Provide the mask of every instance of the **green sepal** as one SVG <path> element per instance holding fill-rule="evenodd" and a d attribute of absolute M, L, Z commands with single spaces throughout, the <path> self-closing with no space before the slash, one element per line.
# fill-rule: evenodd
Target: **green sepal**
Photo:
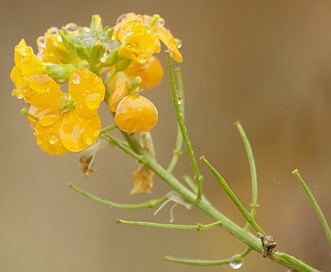
<path fill-rule="evenodd" d="M 123 58 L 124 59 L 120 59 L 116 65 L 116 71 L 121 71 L 125 70 L 128 67 L 132 60 L 131 59 Z"/>

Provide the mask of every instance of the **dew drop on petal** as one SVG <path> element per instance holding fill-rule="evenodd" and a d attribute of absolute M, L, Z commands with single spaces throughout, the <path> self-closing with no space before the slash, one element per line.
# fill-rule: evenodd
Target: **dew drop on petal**
<path fill-rule="evenodd" d="M 127 17 L 128 13 L 126 13 L 121 15 L 117 18 L 116 23 L 117 24 L 121 22 L 121 21 Z"/>
<path fill-rule="evenodd" d="M 182 41 L 179 39 L 176 38 L 174 39 L 177 45 L 177 47 L 178 49 L 182 47 Z"/>
<path fill-rule="evenodd" d="M 234 261 L 235 262 L 230 262 L 229 264 L 231 268 L 236 269 L 234 270 L 241 268 L 243 264 L 242 262 L 238 262 Z"/>
<path fill-rule="evenodd" d="M 81 75 L 77 73 L 76 73 L 72 75 L 72 80 L 73 84 L 77 85 L 78 84 L 80 83 L 81 79 Z"/>
<path fill-rule="evenodd" d="M 49 144 L 53 145 L 57 144 L 59 140 L 58 138 L 59 137 L 54 134 L 52 134 L 48 136 L 48 140 Z"/>
<path fill-rule="evenodd" d="M 44 36 L 39 36 L 41 37 L 38 37 L 36 42 L 39 49 L 42 49 L 46 47 L 46 40 Z"/>
<path fill-rule="evenodd" d="M 142 64 L 147 62 L 148 60 L 148 56 L 144 54 L 140 55 L 137 57 L 138 62 Z"/>
<path fill-rule="evenodd" d="M 73 23 L 68 23 L 65 27 L 65 29 L 69 32 L 73 32 L 77 31 L 78 27 L 77 24 Z"/>
<path fill-rule="evenodd" d="M 165 20 L 163 18 L 159 18 L 156 23 L 157 26 L 162 27 L 165 25 Z"/>
<path fill-rule="evenodd" d="M 42 145 L 43 141 L 41 138 L 37 138 L 36 141 L 38 145 Z"/>
<path fill-rule="evenodd" d="M 100 134 L 100 130 L 95 130 L 93 134 L 94 137 L 98 137 Z"/>
<path fill-rule="evenodd" d="M 98 93 L 90 93 L 92 94 L 88 94 L 85 99 L 85 103 L 88 108 L 92 110 L 98 109 L 102 100 L 102 95 Z"/>
<path fill-rule="evenodd" d="M 91 145 L 95 142 L 94 141 L 91 137 L 87 137 L 85 140 L 85 142 L 87 145 Z"/>
<path fill-rule="evenodd" d="M 60 117 L 59 115 L 47 115 L 43 116 L 43 117 L 39 119 L 39 124 L 44 127 L 48 126 L 52 124 L 57 121 Z"/>
<path fill-rule="evenodd" d="M 54 36 L 58 33 L 59 29 L 56 27 L 51 27 L 49 30 L 52 36 Z"/>

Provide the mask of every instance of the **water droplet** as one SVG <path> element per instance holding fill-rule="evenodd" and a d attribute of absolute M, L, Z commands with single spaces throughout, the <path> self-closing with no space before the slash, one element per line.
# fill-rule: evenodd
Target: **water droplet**
<path fill-rule="evenodd" d="M 177 103 L 180 105 L 181 104 L 182 104 L 184 99 L 182 98 L 184 97 L 178 97 Z"/>
<path fill-rule="evenodd" d="M 49 144 L 53 145 L 57 144 L 59 140 L 57 136 L 54 134 L 52 134 L 48 136 L 48 140 Z"/>
<path fill-rule="evenodd" d="M 95 130 L 93 134 L 94 137 L 98 137 L 100 134 L 100 130 Z"/>
<path fill-rule="evenodd" d="M 42 49 L 46 47 L 46 40 L 44 36 L 39 36 L 41 37 L 38 37 L 36 42 L 39 49 Z"/>
<path fill-rule="evenodd" d="M 138 62 L 142 64 L 147 62 L 148 60 L 148 56 L 144 54 L 141 55 L 140 55 L 137 57 L 138 61 Z"/>
<path fill-rule="evenodd" d="M 73 32 L 77 31 L 78 27 L 77 24 L 73 23 L 68 23 L 65 27 L 65 29 L 69 32 Z"/>
<path fill-rule="evenodd" d="M 48 126 L 52 124 L 57 121 L 60 117 L 60 116 L 55 114 L 53 115 L 49 114 L 44 116 L 39 119 L 39 124 L 44 127 Z"/>
<path fill-rule="evenodd" d="M 49 30 L 50 34 L 53 36 L 54 36 L 58 33 L 59 29 L 56 27 L 51 27 Z"/>
<path fill-rule="evenodd" d="M 95 142 L 94 141 L 91 137 L 87 137 L 85 141 L 85 142 L 87 145 L 91 145 Z"/>
<path fill-rule="evenodd" d="M 121 15 L 117 18 L 116 23 L 117 24 L 121 22 L 121 21 L 127 17 L 128 13 L 126 13 Z"/>
<path fill-rule="evenodd" d="M 165 20 L 163 18 L 159 18 L 156 23 L 156 26 L 163 27 L 165 24 Z"/>
<path fill-rule="evenodd" d="M 178 49 L 182 47 L 182 41 L 179 39 L 175 38 L 175 42 L 177 43 L 177 47 Z"/>
<path fill-rule="evenodd" d="M 43 141 L 41 138 L 36 138 L 36 141 L 38 145 L 42 145 Z"/>
<path fill-rule="evenodd" d="M 76 85 L 80 83 L 81 77 L 81 75 L 76 73 L 72 75 L 72 83 Z"/>
<path fill-rule="evenodd" d="M 102 95 L 98 93 L 90 93 L 92 94 L 88 94 L 85 99 L 85 103 L 88 108 L 92 110 L 98 109 L 102 100 Z"/>
<path fill-rule="evenodd" d="M 231 268 L 236 269 L 234 270 L 241 268 L 243 264 L 244 263 L 240 262 L 234 261 L 235 262 L 230 262 L 230 264 L 229 264 Z"/>

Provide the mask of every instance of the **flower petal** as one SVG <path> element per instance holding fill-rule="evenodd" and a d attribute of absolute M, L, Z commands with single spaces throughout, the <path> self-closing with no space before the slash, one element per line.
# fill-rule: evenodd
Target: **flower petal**
<path fill-rule="evenodd" d="M 68 152 L 68 151 L 63 145 L 58 134 L 59 127 L 61 123 L 59 119 L 58 121 L 52 123 L 51 125 L 47 126 L 43 126 L 38 122 L 35 124 L 34 133 L 36 140 L 37 143 L 43 151 L 53 155 L 62 155 Z"/>
<path fill-rule="evenodd" d="M 102 79 L 89 70 L 85 68 L 80 68 L 75 70 L 70 77 L 69 84 L 69 93 L 76 103 L 75 107 L 75 111 L 82 117 L 89 118 L 97 113 L 99 107 L 104 98 L 105 92 L 105 87 Z"/>
<path fill-rule="evenodd" d="M 95 142 L 99 135 L 101 130 L 101 122 L 98 113 L 88 119 L 80 117 L 75 111 L 70 111 L 63 114 L 63 119 L 61 124 L 59 128 L 59 132 L 60 138 L 64 146 L 70 151 L 74 152 L 78 152 L 83 150 L 90 146 Z"/>
<path fill-rule="evenodd" d="M 38 108 L 45 108 L 53 110 L 58 110 L 59 104 L 64 97 L 62 92 L 59 86 L 51 77 L 46 74 L 42 75 L 33 75 L 29 77 L 26 81 L 26 87 L 23 93 L 25 102 L 34 106 Z"/>
<path fill-rule="evenodd" d="M 142 96 L 128 95 L 122 99 L 117 108 L 116 113 L 114 120 L 118 127 L 122 130 L 129 133 L 133 133 L 149 131 L 155 126 L 158 120 L 158 113 L 156 108 L 152 102 L 146 98 Z"/>

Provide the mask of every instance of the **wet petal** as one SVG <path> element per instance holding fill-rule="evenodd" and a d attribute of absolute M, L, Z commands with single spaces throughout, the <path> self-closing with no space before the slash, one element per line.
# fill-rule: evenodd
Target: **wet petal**
<path fill-rule="evenodd" d="M 59 127 L 61 123 L 60 121 L 57 121 L 48 126 L 42 126 L 37 122 L 34 131 L 34 136 L 35 134 L 37 144 L 39 145 L 42 150 L 50 154 L 55 155 L 62 155 L 68 152 L 68 151 L 63 145 L 58 134 Z"/>
<path fill-rule="evenodd" d="M 26 87 L 23 93 L 25 102 L 35 106 L 39 108 L 44 108 L 57 110 L 60 102 L 64 97 L 62 92 L 59 86 L 52 78 L 45 74 L 46 75 L 34 75 L 29 77 L 26 82 Z"/>
<path fill-rule="evenodd" d="M 118 127 L 122 130 L 129 133 L 133 133 L 149 131 L 155 126 L 158 120 L 158 113 L 156 108 L 152 102 L 146 98 L 142 96 L 128 95 L 122 99 L 117 108 L 116 113 L 114 120 Z"/>
<path fill-rule="evenodd" d="M 83 150 L 90 146 L 95 142 L 99 135 L 101 130 L 101 122 L 99 116 L 96 114 L 89 119 L 82 118 L 74 111 L 70 111 L 63 114 L 63 119 L 61 124 L 59 128 L 59 134 L 62 142 L 65 147 L 70 151 L 74 152 L 78 152 Z"/>
<path fill-rule="evenodd" d="M 75 110 L 80 116 L 88 118 L 95 115 L 100 105 L 104 98 L 105 91 L 105 87 L 102 79 L 87 69 L 85 68 L 79 68 L 73 72 L 70 78 L 69 83 L 69 93 L 76 103 Z"/>
<path fill-rule="evenodd" d="M 130 87 L 130 86 L 127 80 L 123 80 L 111 94 L 108 101 L 108 106 L 111 112 L 116 112 L 117 107 L 119 103 L 127 94 Z"/>

